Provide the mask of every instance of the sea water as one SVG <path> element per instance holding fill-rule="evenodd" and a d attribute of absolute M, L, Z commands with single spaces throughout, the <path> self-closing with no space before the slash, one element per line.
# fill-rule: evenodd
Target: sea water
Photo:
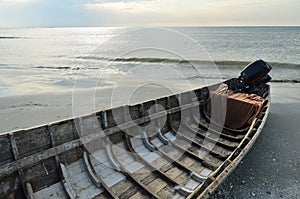
<path fill-rule="evenodd" d="M 40 28 L 26 29 L 0 29 L 0 96 L 9 96 L 47 92 L 52 92 L 76 89 L 116 87 L 122 85 L 133 85 L 139 88 L 146 84 L 151 84 L 166 88 L 175 87 L 189 89 L 183 85 L 188 83 L 191 88 L 197 87 L 202 83 L 212 83 L 238 76 L 243 67 L 255 60 L 262 59 L 270 63 L 273 68 L 271 74 L 273 81 L 282 82 L 300 82 L 300 27 L 184 27 L 162 28 L 129 28 L 95 27 L 93 28 Z"/>

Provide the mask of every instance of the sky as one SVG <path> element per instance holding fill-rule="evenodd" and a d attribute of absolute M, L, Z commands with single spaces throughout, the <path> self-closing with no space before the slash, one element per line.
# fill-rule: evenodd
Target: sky
<path fill-rule="evenodd" d="M 264 25 L 300 25 L 300 0 L 0 0 L 0 27 L 53 27 L 112 26 L 116 27 L 157 26 L 241 26 Z"/>

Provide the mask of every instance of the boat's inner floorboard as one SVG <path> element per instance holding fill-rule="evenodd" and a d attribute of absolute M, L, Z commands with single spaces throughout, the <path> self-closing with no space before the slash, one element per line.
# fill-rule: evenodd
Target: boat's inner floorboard
<path fill-rule="evenodd" d="M 140 143 L 141 145 L 139 146 L 143 146 L 144 153 L 141 153 L 137 152 L 142 159 L 152 165 L 152 169 L 159 171 L 179 185 L 188 189 L 194 190 L 197 185 L 198 187 L 199 183 L 200 182 L 197 182 L 190 177 L 189 173 L 185 172 L 187 171 L 182 171 L 181 168 L 174 164 L 175 163 L 169 160 L 164 156 L 160 153 L 154 152 L 152 152 L 145 146 L 140 138 L 134 138 L 133 137 L 132 142 Z M 155 157 L 155 159 L 150 157 Z M 156 143 L 158 143 L 158 139 Z"/>
<path fill-rule="evenodd" d="M 107 156 L 104 150 L 100 150 L 90 155 L 91 159 L 92 165 L 95 171 L 102 179 L 105 184 L 110 188 L 119 182 L 126 179 L 126 176 L 120 172 L 119 172 L 115 170 L 114 169 L 112 165 L 109 161 Z"/>
<path fill-rule="evenodd" d="M 132 196 L 139 196 L 137 195 L 143 196 L 144 194 L 140 191 L 138 189 L 132 181 L 125 176 L 122 172 L 118 171 L 116 171 L 111 163 L 110 164 L 109 158 L 106 153 L 104 149 L 103 149 L 90 154 L 92 165 L 97 175 L 100 177 L 107 188 L 110 189 L 113 194 L 114 197 L 125 198 L 129 198 Z M 129 160 L 128 164 L 131 164 Z"/>
<path fill-rule="evenodd" d="M 205 148 L 202 148 L 194 144 L 192 143 L 194 142 L 189 142 L 188 140 L 182 139 L 181 140 L 179 136 L 177 137 L 176 135 L 176 139 L 172 142 L 171 143 L 175 145 L 173 146 L 180 147 L 186 150 L 202 159 L 207 162 L 210 162 L 218 166 L 222 163 L 222 160 L 217 157 L 211 155 L 207 150 L 202 150 Z M 209 143 L 207 144 L 211 144 L 210 147 L 213 148 L 213 144 Z M 206 143 L 205 141 L 204 143 Z"/>
<path fill-rule="evenodd" d="M 140 160 L 137 162 L 143 162 L 144 166 L 146 167 L 142 170 L 141 170 L 136 173 L 141 173 L 141 175 L 137 174 L 134 174 L 139 177 L 141 181 L 142 182 L 151 189 L 151 191 L 161 197 L 163 196 L 169 198 L 177 196 L 179 194 L 174 190 L 173 185 L 173 183 L 169 181 L 164 181 L 166 180 L 162 177 L 162 173 L 158 172 L 159 168 L 154 164 L 151 164 L 155 161 L 160 159 L 161 157 L 160 155 L 154 152 L 149 151 L 145 145 L 143 143 L 141 139 L 134 137 L 130 140 L 131 144 L 134 151 L 127 153 L 136 153 L 139 157 L 144 159 L 144 161 Z M 151 167 L 148 165 L 152 165 Z"/>
<path fill-rule="evenodd" d="M 233 148 L 233 149 L 238 146 L 239 142 L 235 141 L 233 141 L 225 137 L 220 135 L 221 134 L 216 134 L 212 131 L 210 129 L 207 131 L 201 129 L 195 130 L 193 128 L 183 125 L 183 128 L 192 133 L 197 137 L 199 137 L 206 140 L 207 141 L 214 143 L 217 145 L 224 147 Z M 244 139 L 244 136 L 243 137 Z"/>
<path fill-rule="evenodd" d="M 197 170 L 193 170 L 192 167 L 188 167 L 191 165 L 192 161 L 191 160 L 188 164 L 189 157 L 185 157 L 185 158 L 181 156 L 182 157 L 176 158 L 176 159 L 168 154 L 168 152 L 166 152 L 163 150 L 172 151 L 165 148 L 166 149 L 161 149 L 161 147 L 165 147 L 169 145 L 164 145 L 162 141 L 157 138 L 155 138 L 151 141 L 157 148 L 158 152 L 164 154 L 164 156 L 170 161 L 164 160 L 158 161 L 156 164 L 160 165 L 162 170 L 165 171 L 166 171 L 170 168 L 172 163 L 176 163 L 179 166 L 184 170 L 190 174 L 190 177 L 196 177 L 196 179 L 198 182 L 202 182 L 208 177 L 209 173 L 203 172 L 196 173 L 200 170 L 199 169 L 202 169 L 210 172 L 211 174 L 211 170 L 208 169 L 203 167 L 197 167 L 199 168 Z"/>
<path fill-rule="evenodd" d="M 163 145 L 163 143 L 157 141 L 160 141 L 158 140 L 153 140 L 152 143 L 156 146 L 157 146 L 158 151 L 160 151 L 164 153 L 169 157 L 173 159 L 171 160 L 177 161 L 182 165 L 186 167 L 192 172 L 194 172 L 205 178 L 208 175 L 203 175 L 202 171 L 209 168 L 207 168 L 201 164 L 202 163 L 192 158 L 185 154 L 185 152 L 180 150 L 172 145 Z M 177 140 L 176 139 L 176 137 L 171 133 L 169 132 L 164 135 L 171 141 Z"/>
<path fill-rule="evenodd" d="M 76 198 L 81 199 L 91 199 L 97 196 L 103 192 L 103 189 L 99 188 L 98 188 L 94 185 L 84 167 L 82 159 L 79 160 L 71 164 L 66 166 L 67 177 L 71 187 L 74 191 L 76 194 Z"/>
<path fill-rule="evenodd" d="M 34 197 L 40 199 L 45 199 L 62 198 L 67 198 L 67 196 L 61 183 L 59 182 L 57 183 L 52 185 L 35 193 L 34 192 Z"/>
<path fill-rule="evenodd" d="M 232 152 L 232 151 L 214 144 L 214 143 L 207 141 L 203 138 L 198 136 L 193 132 L 184 128 L 181 131 L 177 131 L 176 135 L 178 136 L 178 139 L 182 139 L 188 142 L 193 147 L 200 148 L 205 151 L 209 151 L 211 154 L 220 158 L 222 158 L 222 160 L 226 159 Z"/>

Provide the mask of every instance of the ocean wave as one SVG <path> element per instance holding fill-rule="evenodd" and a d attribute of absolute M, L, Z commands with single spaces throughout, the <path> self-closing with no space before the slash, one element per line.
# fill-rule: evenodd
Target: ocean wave
<path fill-rule="evenodd" d="M 275 80 L 271 80 L 271 82 L 286 83 L 300 83 L 300 80 L 292 79 L 285 79 L 281 80 L 273 79 Z"/>
<path fill-rule="evenodd" d="M 116 58 L 106 57 L 86 56 L 79 56 L 81 57 L 77 57 L 77 59 L 96 60 L 106 61 L 115 62 L 134 62 L 155 63 L 166 63 L 187 64 L 214 64 L 222 66 L 229 66 L 242 67 L 247 65 L 252 62 L 248 61 L 225 61 L 227 60 L 222 61 L 218 61 L 198 60 L 193 60 L 175 59 L 171 58 L 145 57 L 134 57 Z M 271 66 L 276 67 L 290 67 L 294 68 L 299 67 L 300 69 L 300 64 L 290 63 L 270 62 L 268 62 Z"/>
<path fill-rule="evenodd" d="M 20 39 L 25 37 L 21 37 L 9 36 L 0 36 L 0 39 Z"/>
<path fill-rule="evenodd" d="M 70 70 L 68 69 L 75 70 L 79 70 L 80 68 L 81 67 L 76 67 L 62 66 L 35 66 L 30 68 L 46 69 L 50 69 L 63 70 Z"/>
<path fill-rule="evenodd" d="M 137 57 L 119 58 L 102 57 L 90 56 L 81 56 L 76 58 L 80 59 L 95 60 L 107 61 L 116 62 L 138 62 L 155 63 L 189 63 L 189 61 L 188 60 L 184 60 L 167 58 L 159 58 L 141 57 Z"/>
<path fill-rule="evenodd" d="M 204 79 L 222 79 L 224 80 L 234 78 L 236 77 L 225 75 L 227 76 L 215 76 L 209 75 L 211 76 L 203 75 L 197 75 L 193 76 L 187 77 L 187 80 Z M 300 79 L 272 79 L 271 82 L 280 83 L 300 83 Z"/>
<path fill-rule="evenodd" d="M 78 70 L 81 68 L 77 67 L 61 66 L 30 66 L 32 67 L 24 66 L 16 65 L 4 64 L 0 64 L 0 69 L 20 69 L 22 70 L 31 69 L 29 68 L 34 69 L 47 69 L 64 70 Z"/>

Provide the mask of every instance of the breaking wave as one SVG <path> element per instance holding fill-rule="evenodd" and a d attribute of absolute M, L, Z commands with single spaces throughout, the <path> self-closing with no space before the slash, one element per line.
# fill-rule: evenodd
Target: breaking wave
<path fill-rule="evenodd" d="M 0 39 L 20 39 L 25 37 L 21 37 L 7 36 L 0 36 Z"/>
<path fill-rule="evenodd" d="M 94 60 L 108 61 L 115 62 L 134 62 L 155 63 L 166 63 L 187 64 L 206 64 L 213 63 L 212 61 L 202 60 L 186 60 L 182 59 L 162 58 L 142 57 L 114 58 L 106 57 L 86 56 L 81 56 L 76 59 Z M 248 65 L 251 61 L 215 61 L 213 62 L 217 65 L 224 66 L 239 66 L 239 67 Z M 290 63 L 269 62 L 268 62 L 271 66 L 278 67 L 290 67 L 294 68 L 299 67 L 300 69 L 300 64 Z"/>
<path fill-rule="evenodd" d="M 278 83 L 300 83 L 300 79 L 272 79 L 271 82 Z M 187 78 L 188 80 L 199 79 L 205 78 L 206 79 L 220 79 L 220 77 L 216 76 L 208 76 L 194 75 L 196 76 L 192 76 Z M 225 80 L 226 79 L 230 79 L 235 77 L 233 76 L 223 75 L 221 78 Z"/>

